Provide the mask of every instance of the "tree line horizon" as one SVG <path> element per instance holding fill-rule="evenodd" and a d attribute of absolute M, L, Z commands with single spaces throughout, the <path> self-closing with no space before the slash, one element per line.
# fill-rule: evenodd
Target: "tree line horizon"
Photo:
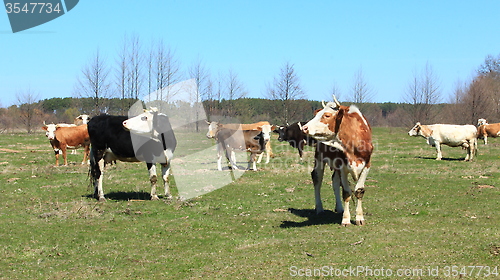
<path fill-rule="evenodd" d="M 29 133 L 43 120 L 50 122 L 72 122 L 73 118 L 81 114 L 97 115 L 101 113 L 118 114 L 126 114 L 126 110 L 146 93 L 162 90 L 188 78 L 196 80 L 197 93 L 190 102 L 203 103 L 206 113 L 211 116 L 235 118 L 244 123 L 266 120 L 281 125 L 312 119 L 313 111 L 321 107 L 320 101 L 308 100 L 293 62 L 285 61 L 270 82 L 266 83 L 266 88 L 262 98 L 247 98 L 248 93 L 234 68 L 214 75 L 200 58 L 183 70 L 174 51 L 160 40 L 154 42 L 145 49 L 137 35 L 125 36 L 112 66 L 97 49 L 76 79 L 72 97 L 37 100 L 36 89 L 25 89 L 16 93 L 16 104 L 6 108 L 0 108 L 0 131 L 23 128 Z M 453 91 L 447 98 L 441 91 L 439 78 L 428 61 L 420 71 L 415 70 L 405 89 L 401 91 L 401 102 L 372 103 L 376 92 L 366 81 L 361 66 L 354 76 L 352 84 L 347 93 L 341 91 L 334 83 L 329 94 L 337 96 L 343 105 L 356 104 L 372 126 L 407 127 L 419 122 L 424 123 L 476 124 L 478 118 L 485 118 L 491 123 L 500 121 L 500 56 L 487 55 L 483 64 L 476 69 L 474 78 L 467 82 L 457 81 Z"/>

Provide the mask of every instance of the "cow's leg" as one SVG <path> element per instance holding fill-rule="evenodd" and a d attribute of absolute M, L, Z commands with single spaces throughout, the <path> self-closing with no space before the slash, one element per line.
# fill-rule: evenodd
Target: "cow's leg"
<path fill-rule="evenodd" d="M 323 179 L 325 164 L 322 160 L 315 157 L 315 164 L 313 169 L 311 173 L 311 176 L 313 181 L 315 197 L 315 203 L 316 213 L 319 214 L 323 212 L 324 212 L 324 210 L 322 204 L 320 192 Z"/>
<path fill-rule="evenodd" d="M 237 160 L 236 159 L 236 155 L 233 149 L 231 152 L 231 157 L 232 161 L 236 164 Z"/>
<path fill-rule="evenodd" d="M 263 159 L 264 152 L 262 153 L 260 153 L 257 160 L 257 163 L 261 163 L 262 157 Z"/>
<path fill-rule="evenodd" d="M 487 145 L 487 135 L 484 135 L 484 144 Z"/>
<path fill-rule="evenodd" d="M 342 204 L 342 200 L 340 192 L 341 182 L 340 170 L 334 170 L 332 176 L 332 185 L 336 201 L 335 210 L 338 213 L 343 213 L 344 209 Z"/>
<path fill-rule="evenodd" d="M 54 149 L 55 157 L 56 161 L 55 164 L 56 167 L 59 166 L 59 149 Z"/>
<path fill-rule="evenodd" d="M 89 155 L 90 147 L 89 145 L 85 145 L 84 148 L 84 155 L 82 163 L 82 165 L 86 164 L 87 160 L 89 159 Z"/>
<path fill-rule="evenodd" d="M 222 160 L 224 151 L 223 150 L 223 146 L 220 144 L 218 144 L 217 147 L 217 154 L 218 158 L 217 163 L 217 167 L 219 171 L 222 171 Z"/>
<path fill-rule="evenodd" d="M 170 192 L 169 183 L 169 178 L 170 162 L 165 163 L 167 164 L 162 164 L 162 176 L 164 184 L 165 190 L 164 194 L 166 199 L 167 198 L 169 199 L 173 197 L 172 196 Z"/>
<path fill-rule="evenodd" d="M 64 161 L 64 166 L 67 166 L 68 165 L 67 158 L 67 146 L 62 144 L 60 149 L 62 152 L 63 157 Z"/>
<path fill-rule="evenodd" d="M 439 144 L 436 140 L 435 146 L 437 151 L 437 156 L 436 160 L 441 160 L 442 158 L 442 154 L 441 150 L 440 143 Z"/>
<path fill-rule="evenodd" d="M 341 224 L 343 226 L 347 226 L 351 225 L 350 207 L 349 204 L 352 197 L 352 193 L 347 176 L 348 172 L 346 167 L 341 167 L 339 171 L 341 179 L 341 184 L 343 188 L 343 192 L 344 206 L 343 216 Z"/>
<path fill-rule="evenodd" d="M 470 141 L 469 144 L 465 146 L 465 147 L 467 151 L 466 156 L 464 160 L 465 161 L 470 161 L 471 159 L 471 151 L 472 149 Z"/>
<path fill-rule="evenodd" d="M 103 180 L 104 162 L 104 161 L 105 160 L 101 159 L 97 162 L 91 163 L 92 164 L 91 169 L 92 178 L 94 185 L 94 197 L 100 201 L 101 202 L 107 201 L 105 200 L 102 184 Z"/>
<path fill-rule="evenodd" d="M 151 190 L 150 197 L 151 195 L 151 200 L 159 200 L 159 198 L 156 192 L 157 185 L 157 181 L 156 166 L 154 163 L 147 163 L 147 167 L 149 172 L 149 177 L 151 184 Z"/>
<path fill-rule="evenodd" d="M 266 157 L 266 162 L 265 162 L 266 164 L 270 162 L 270 157 L 274 156 L 272 154 L 271 142 L 272 141 L 268 140 L 265 145 L 266 149 L 265 147 Z"/>
<path fill-rule="evenodd" d="M 225 155 L 227 160 L 229 161 L 230 165 L 233 170 L 239 170 L 236 164 L 236 157 L 233 149 L 229 147 L 225 147 Z"/>
<path fill-rule="evenodd" d="M 305 144 L 305 140 L 301 140 L 303 141 L 299 141 L 298 145 L 298 149 L 300 160 L 301 161 L 303 161 L 303 151 Z"/>
<path fill-rule="evenodd" d="M 256 157 L 256 153 L 251 153 L 250 156 L 250 160 L 249 160 L 247 169 L 250 169 L 251 164 L 252 166 L 252 170 L 257 171 L 256 162 L 256 160 L 255 160 L 257 156 Z"/>
<path fill-rule="evenodd" d="M 370 168 L 366 166 L 362 171 L 357 182 L 356 181 L 355 191 L 355 195 L 357 199 L 356 216 L 356 224 L 359 225 L 364 225 L 365 223 L 362 206 L 362 200 L 365 190 L 364 186 L 365 186 L 366 179 Z"/>
<path fill-rule="evenodd" d="M 102 185 L 104 165 L 103 153 L 98 151 L 91 147 L 90 154 L 90 168 L 91 180 L 94 186 L 94 197 L 98 199 L 99 201 L 103 202 L 106 200 L 104 196 Z"/>

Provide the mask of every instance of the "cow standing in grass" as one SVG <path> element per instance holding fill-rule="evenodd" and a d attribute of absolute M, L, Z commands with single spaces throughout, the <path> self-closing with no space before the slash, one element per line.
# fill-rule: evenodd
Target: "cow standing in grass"
<path fill-rule="evenodd" d="M 67 158 L 67 149 L 77 149 L 83 146 L 84 150 L 84 156 L 81 164 L 85 164 L 89 155 L 90 147 L 90 141 L 88 132 L 86 124 L 78 126 L 65 124 L 43 124 L 45 125 L 41 128 L 46 131 L 46 136 L 47 136 L 54 151 L 56 160 L 55 166 L 59 166 L 59 154 L 62 153 L 64 161 L 64 165 L 67 166 L 68 165 Z"/>
<path fill-rule="evenodd" d="M 364 187 L 371 165 L 371 157 L 373 150 L 371 129 L 366 119 L 356 106 L 343 106 L 334 98 L 335 102 L 323 103 L 323 109 L 317 110 L 315 117 L 302 127 L 303 132 L 319 141 L 316 147 L 314 168 L 311 174 L 315 190 L 316 210 L 317 214 L 323 212 L 323 208 L 320 193 L 326 163 L 333 170 L 332 183 L 336 199 L 336 212 L 343 212 L 342 225 L 346 226 L 351 225 L 349 205 L 352 195 L 352 191 L 349 185 L 348 174 L 352 176 L 355 182 L 354 195 L 357 199 L 356 216 L 356 224 L 361 225 L 365 224 L 362 206 L 362 199 L 365 191 Z M 343 208 L 340 196 L 340 189 L 341 185 L 343 189 L 343 198 L 345 206 Z"/>
<path fill-rule="evenodd" d="M 472 161 L 477 149 L 477 130 L 475 126 L 471 125 L 455 125 L 443 124 L 421 125 L 418 121 L 415 126 L 408 132 L 409 136 L 420 136 L 426 139 L 428 144 L 436 148 L 437 152 L 437 156 L 436 160 L 442 160 L 441 144 L 443 144 L 452 147 L 461 147 L 468 150 L 464 161 Z"/>
<path fill-rule="evenodd" d="M 490 124 L 487 123 L 486 119 L 478 119 L 478 138 L 483 139 L 484 139 L 484 144 L 487 145 L 487 137 L 491 137 L 495 138 L 500 136 L 500 123 L 496 123 Z"/>
<path fill-rule="evenodd" d="M 277 133 L 279 134 L 278 139 L 279 142 L 287 141 L 290 145 L 298 150 L 299 156 L 301 162 L 303 159 L 303 151 L 306 144 L 312 147 L 316 146 L 317 140 L 307 135 L 302 131 L 301 126 L 305 125 L 308 122 L 297 122 L 290 125 L 286 126 L 277 127 L 273 132 Z"/>
<path fill-rule="evenodd" d="M 88 122 L 88 129 L 92 146 L 90 156 L 91 163 L 90 167 L 91 181 L 93 182 L 95 190 L 94 195 L 100 201 L 105 201 L 102 185 L 103 176 L 104 162 L 110 162 L 116 160 L 128 162 L 145 162 L 148 170 L 151 186 L 151 200 L 158 200 L 159 198 L 156 192 L 157 186 L 157 176 L 155 163 L 160 163 L 162 168 L 162 178 L 164 182 L 165 192 L 164 192 L 166 199 L 171 197 L 168 180 L 170 165 L 177 143 L 177 141 L 168 118 L 166 115 L 159 113 L 153 108 L 131 119 L 126 116 L 120 116 L 102 115 L 94 117 Z"/>
<path fill-rule="evenodd" d="M 217 162 L 218 170 L 222 172 L 222 157 L 225 155 L 230 164 L 231 168 L 234 170 L 238 170 L 234 154 L 234 151 L 245 151 L 250 152 L 250 158 L 247 169 L 251 169 L 257 172 L 256 159 L 257 154 L 261 154 L 265 150 L 266 142 L 262 131 L 254 130 L 237 130 L 226 128 L 221 128 L 219 127 L 215 136 L 217 143 L 218 160 Z"/>
<path fill-rule="evenodd" d="M 221 124 L 218 122 L 214 121 L 212 122 L 207 122 L 208 126 L 209 124 L 207 135 L 205 135 L 209 138 L 214 138 L 219 128 L 224 128 L 236 130 L 249 130 L 262 131 L 264 139 L 266 142 L 265 152 L 266 154 L 266 164 L 269 163 L 270 159 L 273 155 L 272 150 L 270 138 L 271 132 L 275 127 L 271 125 L 268 121 L 263 121 L 255 123 L 249 124 L 239 124 L 235 123 L 229 124 Z M 263 157 L 263 153 L 261 153 L 256 163 L 260 163 Z"/>

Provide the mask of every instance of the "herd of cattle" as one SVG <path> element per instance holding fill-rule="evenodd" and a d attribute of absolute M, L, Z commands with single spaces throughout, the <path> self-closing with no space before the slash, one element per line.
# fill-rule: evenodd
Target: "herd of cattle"
<path fill-rule="evenodd" d="M 356 106 L 343 106 L 334 97 L 334 102 L 323 103 L 323 108 L 316 110 L 314 118 L 306 122 L 299 122 L 285 126 L 275 126 L 266 121 L 250 124 L 223 124 L 216 122 L 207 122 L 209 127 L 206 137 L 215 139 L 217 146 L 217 170 L 223 170 L 222 164 L 224 156 L 229 163 L 228 169 L 238 169 L 236 162 L 235 151 L 245 151 L 251 153 L 247 169 L 257 170 L 256 163 L 260 163 L 265 152 L 267 164 L 272 156 L 270 137 L 272 132 L 279 133 L 278 141 L 286 141 L 297 150 L 302 161 L 304 145 L 315 147 L 314 167 L 311 173 L 314 186 L 316 213 L 322 213 L 323 209 L 320 191 L 326 163 L 332 172 L 332 183 L 336 199 L 336 212 L 343 213 L 342 226 L 351 224 L 349 205 L 353 192 L 349 185 L 348 174 L 351 174 L 355 184 L 354 195 L 357 199 L 356 214 L 356 224 L 361 225 L 365 223 L 362 206 L 364 186 L 371 164 L 371 157 L 373 150 L 371 129 L 366 119 Z M 56 165 L 59 165 L 59 154 L 63 155 L 65 165 L 67 165 L 67 149 L 85 148 L 83 165 L 89 157 L 91 181 L 95 188 L 94 196 L 100 201 L 105 201 L 102 185 L 104 165 L 118 160 L 128 162 L 145 162 L 149 173 L 152 200 L 159 199 L 157 192 L 157 176 L 155 164 L 160 163 L 165 190 L 163 194 L 167 198 L 171 197 L 168 180 L 171 161 L 177 144 L 176 138 L 168 117 L 151 107 L 136 117 L 101 115 L 91 118 L 87 115 L 78 116 L 73 124 L 44 124 L 43 128 L 55 153 Z M 472 125 L 422 125 L 418 123 L 407 133 L 411 136 L 423 136 L 429 145 L 436 147 L 438 161 L 442 158 L 440 144 L 467 149 L 466 161 L 473 159 L 477 148 L 477 138 L 483 138 L 487 145 L 487 137 L 496 137 L 500 135 L 500 124 L 487 124 L 485 119 L 479 119 L 478 128 Z M 342 186 L 342 197 L 340 192 Z"/>

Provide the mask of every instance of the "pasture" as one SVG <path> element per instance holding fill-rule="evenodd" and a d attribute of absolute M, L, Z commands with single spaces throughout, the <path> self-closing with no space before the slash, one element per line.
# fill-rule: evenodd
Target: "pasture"
<path fill-rule="evenodd" d="M 285 143 L 279 143 L 275 133 L 272 140 L 275 156 L 268 165 L 258 164 L 259 172 L 247 171 L 236 181 L 224 187 L 187 201 L 171 200 L 148 201 L 150 187 L 145 163 L 119 163 L 106 168 L 104 190 L 107 201 L 101 204 L 91 197 L 93 189 L 89 187 L 88 166 L 81 166 L 82 150 L 76 155 L 68 155 L 69 166 L 54 167 L 54 155 L 44 134 L 0 134 L 0 279 L 125 279 L 187 279 L 208 278 L 243 279 L 277 279 L 298 278 L 302 275 L 332 276 L 342 270 L 364 268 L 394 272 L 391 278 L 359 273 L 358 278 L 427 279 L 429 269 L 438 269 L 438 278 L 444 278 L 454 265 L 469 278 L 484 276 L 485 269 L 477 276 L 478 266 L 498 267 L 500 258 L 499 202 L 500 198 L 500 140 L 492 139 L 487 147 L 479 140 L 477 158 L 472 162 L 463 162 L 466 152 L 458 148 L 443 147 L 443 161 L 435 161 L 435 149 L 425 144 L 425 139 L 407 136 L 408 128 L 375 128 L 373 133 L 375 149 L 363 203 L 367 226 L 340 227 L 341 215 L 333 212 L 335 200 L 331 186 L 330 172 L 325 175 L 322 192 L 326 214 L 316 215 L 314 211 L 314 195 L 310 173 L 313 163 L 312 147 L 307 148 L 303 164 L 299 162 L 297 151 Z M 184 150 L 210 147 L 214 144 L 204 136 L 206 130 L 199 134 L 184 135 Z M 213 149 L 213 161 L 204 164 L 203 168 L 216 169 L 216 153 Z M 177 196 L 174 177 L 171 185 L 173 194 Z M 397 277 L 398 269 L 409 275 Z M 180 177 L 173 166 L 172 173 Z M 180 161 L 182 153 L 176 155 Z"/>

